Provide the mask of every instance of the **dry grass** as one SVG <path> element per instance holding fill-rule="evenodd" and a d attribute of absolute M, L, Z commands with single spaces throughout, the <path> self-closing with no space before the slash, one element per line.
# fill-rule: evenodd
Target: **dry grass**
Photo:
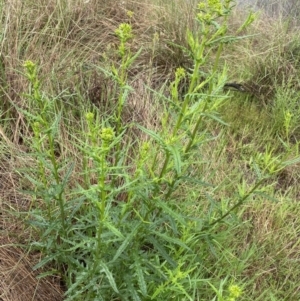
<path fill-rule="evenodd" d="M 129 114 L 136 112 L 134 119 L 148 120 L 144 115 L 148 115 L 150 102 L 145 95 L 145 85 L 158 90 L 169 80 L 175 68 L 183 65 L 188 66 L 191 62 L 182 51 L 169 43 L 184 44 L 186 27 L 193 27 L 192 6 L 179 2 L 183 12 L 174 27 L 174 18 L 177 14 L 177 4 L 173 4 L 162 9 L 165 4 L 148 1 L 117 1 L 107 0 L 103 2 L 92 0 L 87 2 L 80 0 L 71 3 L 65 0 L 59 1 L 27 1 L 25 6 L 24 1 L 14 0 L 3 4 L 2 13 L 5 25 L 3 35 L 3 42 L 0 49 L 1 54 L 0 61 L 2 84 L 3 116 L 14 119 L 6 129 L 6 135 L 14 138 L 14 142 L 19 143 L 19 136 L 27 132 L 27 126 L 22 122 L 23 118 L 11 105 L 12 103 L 22 106 L 26 105 L 20 95 L 27 90 L 27 83 L 22 74 L 22 65 L 25 60 L 32 60 L 38 64 L 40 77 L 44 91 L 53 95 L 62 94 L 61 100 L 75 112 L 82 103 L 90 103 L 108 112 L 113 107 L 116 96 L 114 82 L 100 71 L 97 66 L 105 68 L 112 63 L 118 65 L 117 46 L 117 39 L 113 32 L 121 22 L 130 22 L 133 27 L 135 38 L 134 42 L 130 45 L 132 52 L 136 52 L 141 46 L 144 50 L 131 69 L 129 83 L 136 89 L 131 103 L 133 107 L 128 108 Z M 128 11 L 134 12 L 132 17 L 128 16 Z"/>
<path fill-rule="evenodd" d="M 135 44 L 131 45 L 133 52 L 142 46 L 143 53 L 134 67 L 133 74 L 142 72 L 148 73 L 153 68 L 158 75 L 157 81 L 161 81 L 161 76 L 165 74 L 169 75 L 170 69 L 180 65 L 180 57 L 175 49 L 171 50 L 168 41 L 182 44 L 185 36 L 185 32 L 188 22 L 182 22 L 178 20 L 178 27 L 173 24 L 174 18 L 169 11 L 165 11 L 159 6 L 147 1 L 143 3 L 134 1 L 118 2 L 108 0 L 100 3 L 95 0 L 88 1 L 85 5 L 83 1 L 78 0 L 71 4 L 67 1 L 42 1 L 28 2 L 25 6 L 23 1 L 16 0 L 5 3 L 2 12 L 5 22 L 3 38 L 7 41 L 1 45 L 1 56 L 6 83 L 8 89 L 6 95 L 13 101 L 17 100 L 19 92 L 24 91 L 24 80 L 18 71 L 24 60 L 31 60 L 39 64 L 45 89 L 56 90 L 69 89 L 73 91 L 79 86 L 86 90 L 94 88 L 95 82 L 99 81 L 94 66 L 95 64 L 107 66 L 106 62 L 117 59 L 117 51 L 116 47 L 117 39 L 113 33 L 120 23 L 125 22 L 131 23 L 137 38 Z M 191 22 L 190 6 L 188 11 L 180 16 L 183 20 L 187 15 L 190 24 Z M 129 17 L 127 12 L 132 10 L 133 16 Z M 88 86 L 81 86 L 88 82 Z M 155 37 L 160 40 L 154 41 Z"/>
<path fill-rule="evenodd" d="M 114 88 L 113 82 L 96 69 L 97 64 L 105 68 L 112 62 L 117 61 L 117 39 L 113 33 L 121 22 L 131 22 L 137 40 L 131 46 L 133 53 L 142 46 L 144 51 L 133 67 L 131 73 L 131 82 L 135 91 L 130 97 L 124 118 L 154 125 L 157 117 L 151 104 L 151 94 L 144 84 L 154 88 L 162 86 L 181 58 L 174 52 L 169 56 L 170 48 L 165 41 L 170 40 L 169 31 L 173 28 L 169 13 L 160 9 L 160 4 L 154 4 L 150 1 L 139 2 L 133 1 L 102 1 L 92 0 L 85 3 L 81 1 L 26 1 L 14 0 L 3 3 L 1 12 L 3 23 L 3 38 L 0 47 L 1 90 L 2 106 L 1 117 L 7 120 L 0 133 L 1 152 L 0 189 L 1 210 L 0 219 L 1 230 L 0 235 L 0 299 L 4 301 L 31 300 L 62 300 L 62 290 L 58 279 L 48 277 L 40 280 L 36 279 L 37 271 L 33 273 L 32 268 L 39 260 L 38 255 L 27 254 L 18 245 L 24 244 L 31 234 L 24 231 L 24 225 L 16 216 L 22 212 L 26 212 L 30 203 L 20 191 L 24 182 L 17 171 L 21 167 L 35 168 L 35 164 L 26 161 L 26 149 L 22 138 L 30 135 L 22 114 L 16 112 L 12 105 L 27 106 L 20 94 L 27 90 L 27 83 L 22 74 L 22 65 L 25 60 L 32 60 L 39 65 L 43 90 L 54 95 L 66 90 L 66 105 L 70 105 L 71 109 L 81 101 L 90 102 L 100 108 L 109 108 Z M 81 126 L 74 116 L 67 121 L 67 128 L 62 128 L 61 137 L 64 146 L 62 157 L 79 155 L 74 153 L 71 140 L 65 143 L 69 139 L 68 126 Z M 69 95 L 80 92 L 80 99 Z M 127 11 L 133 11 L 133 18 L 128 16 Z M 183 36 L 177 36 L 176 40 L 182 40 Z"/>
<path fill-rule="evenodd" d="M 247 32 L 242 33 L 250 36 L 248 39 L 244 40 L 229 50 L 225 60 L 234 67 L 231 73 L 232 79 L 245 84 L 248 88 L 257 98 L 266 102 L 271 102 L 276 92 L 276 88 L 290 84 L 299 85 L 298 80 L 298 73 L 296 69 L 295 60 L 290 58 L 293 51 L 293 43 L 297 36 L 298 28 L 287 22 L 282 16 L 275 19 L 271 17 L 266 13 L 260 12 L 258 18 Z M 238 28 L 239 20 L 243 14 L 235 16 L 233 26 Z"/>
<path fill-rule="evenodd" d="M 69 136 L 69 129 L 75 127 L 78 132 L 82 129 L 75 110 L 81 110 L 80 103 L 88 107 L 91 103 L 101 109 L 109 110 L 114 96 L 114 83 L 97 69 L 97 64 L 105 68 L 111 62 L 117 63 L 117 40 L 113 33 L 121 22 L 131 22 L 136 39 L 130 46 L 133 53 L 143 46 L 143 51 L 130 72 L 130 83 L 135 90 L 130 97 L 124 117 L 128 122 L 137 121 L 151 128 L 159 127 L 159 103 L 153 104 L 153 95 L 147 87 L 166 92 L 164 85 L 169 81 L 175 68 L 179 66 L 190 67 L 191 59 L 173 44 L 186 45 L 185 36 L 187 28 L 195 29 L 193 6 L 189 1 L 132 1 L 97 0 L 55 1 L 38 0 L 34 1 L 10 0 L 3 4 L 1 13 L 4 26 L 0 49 L 0 62 L 2 110 L 1 117 L 8 121 L 0 129 L 0 238 L 0 297 L 3 301 L 32 300 L 62 300 L 62 291 L 58 279 L 49 278 L 38 280 L 31 267 L 39 260 L 38 255 L 29 255 L 16 245 L 28 240 L 29 233 L 24 232 L 24 225 L 10 213 L 26 211 L 30 203 L 19 191 L 23 182 L 16 170 L 20 167 L 26 150 L 22 144 L 22 135 L 28 135 L 27 126 L 22 116 L 13 109 L 12 104 L 26 105 L 20 94 L 27 90 L 27 84 L 20 72 L 24 61 L 29 59 L 39 64 L 43 90 L 54 95 L 64 92 L 62 98 L 75 114 L 69 118 L 67 128 L 62 128 L 60 140 L 64 144 L 63 157 L 71 156 L 81 161 L 72 146 L 73 141 Z M 262 14 L 249 31 L 244 33 L 255 36 L 229 47 L 224 58 L 229 66 L 234 66 L 230 71 L 230 79 L 248 84 L 254 96 L 266 103 L 273 101 L 277 86 L 289 84 L 297 88 L 299 72 L 294 62 L 299 62 L 295 31 L 280 19 L 275 19 Z M 298 214 L 297 204 L 292 201 L 287 205 L 283 201 L 277 204 L 269 204 L 265 207 L 251 204 L 245 209 L 244 218 L 250 230 L 239 235 L 236 245 L 240 247 L 240 252 L 246 252 L 253 246 L 260 250 L 260 258 L 254 256 L 244 273 L 245 277 L 253 279 L 253 293 L 272 285 L 278 290 L 283 290 L 286 283 L 296 283 L 298 279 L 289 279 L 296 269 L 299 258 L 299 228 L 296 223 Z M 225 137 L 224 147 L 217 156 L 213 150 L 218 149 L 218 142 L 211 143 L 205 159 L 215 158 L 206 169 L 222 169 L 213 179 L 216 186 L 220 183 L 220 196 L 230 197 L 234 186 L 233 179 L 227 179 L 234 163 L 236 171 L 246 174 L 250 183 L 252 176 L 242 160 L 248 150 L 247 146 L 257 142 L 256 148 L 261 147 L 265 124 L 272 122 L 262 109 L 254 106 L 234 104 L 228 107 L 223 116 L 232 122 L 231 133 Z M 295 166 L 279 174 L 276 189 L 278 196 L 299 198 L 295 188 L 299 179 L 299 173 Z M 232 19 L 233 30 L 241 24 L 241 14 L 239 10 Z M 300 290 L 295 284 L 296 291 L 288 296 L 282 296 L 283 300 L 297 300 Z M 223 190 L 222 186 L 226 181 L 231 184 Z M 127 11 L 133 11 L 133 17 L 129 17 Z M 264 262 L 262 271 L 260 261 Z M 211 131 L 219 134 L 215 128 Z M 221 156 L 224 162 L 218 161 Z"/>
<path fill-rule="evenodd" d="M 23 194 L 19 192 L 21 188 L 20 185 L 21 181 L 19 175 L 15 172 L 18 165 L 18 158 L 13 156 L 17 153 L 17 149 L 13 149 L 12 143 L 8 143 L 11 148 L 1 149 L 0 180 L 0 300 L 7 301 L 41 300 L 57 301 L 62 299 L 63 294 L 59 280 L 51 277 L 47 277 L 43 279 L 35 278 L 40 271 L 33 271 L 32 268 L 39 260 L 39 255 L 27 254 L 21 246 L 25 244 L 30 235 L 25 229 L 24 221 L 25 215 L 22 220 L 18 216 L 20 212 L 25 212 L 30 204 L 29 200 L 25 198 Z M 0 145 L 3 145 L 0 139 Z"/>
<path fill-rule="evenodd" d="M 245 226 L 243 232 L 238 234 L 237 250 L 239 250 L 241 259 L 248 254 L 250 249 L 254 250 L 255 256 L 250 256 L 247 262 L 248 267 L 243 272 L 245 277 L 252 280 L 249 289 L 248 296 L 255 295 L 255 291 L 261 291 L 261 294 L 257 300 L 270 300 L 272 293 L 280 300 L 298 300 L 300 295 L 299 274 L 298 264 L 300 251 L 299 238 L 299 225 L 297 222 L 299 214 L 299 207 L 296 201 L 286 198 L 276 203 L 265 200 L 254 206 L 250 203 L 245 210 L 244 214 Z M 248 228 L 248 232 L 244 230 Z"/>
<path fill-rule="evenodd" d="M 34 300 L 39 301 L 56 301 L 63 300 L 63 292 L 60 286 L 59 279 L 49 278 L 37 279 L 36 277 L 38 273 L 32 271 L 32 265 L 38 260 L 31 255 L 29 256 L 22 251 L 22 249 L 16 247 L 5 241 L 0 240 L 0 295 L 0 299 L 4 301 L 30 301 Z"/>

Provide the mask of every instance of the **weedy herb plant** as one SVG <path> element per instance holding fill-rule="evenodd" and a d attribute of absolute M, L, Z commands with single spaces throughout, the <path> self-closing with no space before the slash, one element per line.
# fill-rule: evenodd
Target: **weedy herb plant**
<path fill-rule="evenodd" d="M 118 98 L 114 114 L 107 116 L 96 109 L 85 112 L 85 139 L 78 137 L 75 146 L 82 155 L 82 166 L 76 166 L 72 161 L 62 162 L 59 155 L 58 135 L 63 118 L 56 105 L 59 100 L 42 94 L 37 74 L 37 66 L 29 61 L 25 63 L 25 75 L 30 83 L 27 109 L 19 109 L 27 119 L 32 131 L 32 157 L 38 161 L 37 171 L 26 175 L 34 188 L 32 194 L 37 201 L 33 203 L 29 214 L 30 224 L 38 233 L 38 240 L 31 245 L 42 252 L 43 258 L 35 269 L 48 265 L 53 269 L 49 273 L 59 274 L 63 278 L 67 288 L 65 300 L 202 300 L 208 296 L 216 300 L 235 300 L 242 294 L 238 286 L 229 286 L 229 293 L 222 288 L 231 280 L 231 275 L 224 275 L 224 279 L 215 279 L 210 270 L 211 262 L 209 258 L 214 244 L 214 234 L 222 223 L 247 199 L 262 188 L 266 179 L 291 162 L 282 162 L 270 152 L 258 158 L 263 166 L 256 164 L 257 178 L 252 188 L 247 189 L 244 180 L 236 188 L 236 199 L 224 210 L 215 205 L 208 212 L 186 214 L 176 202 L 176 194 L 188 183 L 192 182 L 205 188 L 205 178 L 191 176 L 195 156 L 201 157 L 201 149 L 212 138 L 205 126 L 207 120 L 221 121 L 216 111 L 226 102 L 227 97 L 222 90 L 226 79 L 226 67 L 219 66 L 222 52 L 227 43 L 233 42 L 238 38 L 227 35 L 228 21 L 234 1 L 207 0 L 199 3 L 196 17 L 199 27 L 197 33 L 187 32 L 188 48 L 184 50 L 193 58 L 193 67 L 190 71 L 179 67 L 171 84 L 169 96 L 158 94 L 164 110 L 161 116 L 161 128 L 155 131 L 133 122 L 126 124 L 122 118 L 124 107 L 132 90 L 127 81 L 130 67 L 142 50 L 132 55 L 128 45 L 133 37 L 131 24 L 122 24 L 114 31 L 119 39 L 119 66 L 111 65 L 109 69 L 99 69 L 114 80 L 118 87 Z M 82 175 L 82 180 L 72 185 L 69 180 L 75 169 Z M 187 78 L 188 87 L 184 95 L 180 94 L 180 82 Z M 209 65 L 212 60 L 212 66 L 204 79 L 201 71 L 202 67 Z M 240 29 L 249 25 L 253 20 L 252 14 Z M 139 130 L 141 139 L 132 133 L 132 129 Z M 220 283 L 220 290 L 215 289 L 216 281 Z"/>

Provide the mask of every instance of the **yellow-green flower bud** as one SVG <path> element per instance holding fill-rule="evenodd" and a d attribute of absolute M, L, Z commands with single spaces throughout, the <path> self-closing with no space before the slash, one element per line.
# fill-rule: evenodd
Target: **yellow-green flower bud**
<path fill-rule="evenodd" d="M 142 146 L 142 149 L 144 152 L 148 152 L 150 148 L 150 146 L 149 142 L 144 142 Z"/>
<path fill-rule="evenodd" d="M 115 136 L 114 130 L 113 129 L 109 127 L 110 128 L 102 128 L 100 136 L 102 140 L 105 144 L 110 144 L 113 140 Z"/>
<path fill-rule="evenodd" d="M 33 125 L 33 129 L 35 133 L 40 133 L 41 129 L 41 124 L 38 122 L 34 122 Z"/>
<path fill-rule="evenodd" d="M 91 112 L 87 112 L 89 113 L 86 113 L 85 117 L 88 122 L 92 122 L 94 119 L 94 114 Z"/>
<path fill-rule="evenodd" d="M 205 13 L 201 12 L 197 14 L 197 19 L 202 22 L 209 23 L 211 22 L 213 18 L 211 14 L 209 13 Z"/>
<path fill-rule="evenodd" d="M 206 4 L 204 2 L 200 2 L 198 5 L 198 9 L 201 10 L 201 11 L 206 9 Z"/>
<path fill-rule="evenodd" d="M 129 18 L 132 18 L 134 14 L 134 12 L 129 10 L 126 12 L 126 13 Z"/>
<path fill-rule="evenodd" d="M 25 61 L 23 65 L 25 69 L 26 69 L 29 74 L 33 74 L 35 72 L 36 68 L 35 62 L 34 64 L 32 61 L 28 60 L 26 61 Z"/>
<path fill-rule="evenodd" d="M 220 1 L 221 0 L 208 0 L 208 5 L 211 10 L 216 11 L 220 11 L 222 9 L 222 5 Z"/>
<path fill-rule="evenodd" d="M 126 23 L 123 23 L 119 25 L 119 26 L 115 31 L 116 35 L 120 38 L 121 41 L 125 42 L 131 38 L 132 38 L 132 26 L 130 24 Z"/>
<path fill-rule="evenodd" d="M 143 160 L 147 157 L 149 149 L 150 149 L 150 145 L 148 141 L 147 141 L 143 143 L 141 149 L 140 154 L 141 160 Z"/>
<path fill-rule="evenodd" d="M 238 298 L 242 293 L 242 289 L 237 285 L 230 285 L 228 288 L 229 293 L 231 298 Z"/>
<path fill-rule="evenodd" d="M 178 80 L 179 80 L 185 77 L 185 69 L 181 67 L 180 67 L 176 69 L 175 75 Z"/>
<path fill-rule="evenodd" d="M 27 61 L 25 61 L 23 65 L 26 70 L 26 76 L 27 76 L 31 83 L 35 83 L 37 79 L 36 72 L 37 74 L 37 71 L 36 64 L 29 60 Z"/>

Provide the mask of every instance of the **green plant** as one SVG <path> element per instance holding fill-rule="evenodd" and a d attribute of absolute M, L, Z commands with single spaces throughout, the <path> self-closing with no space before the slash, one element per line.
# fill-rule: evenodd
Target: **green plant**
<path fill-rule="evenodd" d="M 299 113 L 299 109 L 298 100 L 299 92 L 294 90 L 296 89 L 291 86 L 287 85 L 286 87 L 278 88 L 275 99 L 272 109 L 274 125 L 274 130 L 278 136 L 282 139 L 282 141 L 286 146 L 286 150 L 293 145 L 298 139 L 299 133 L 298 135 Z M 293 141 L 293 143 L 290 142 Z"/>
<path fill-rule="evenodd" d="M 222 89 L 226 80 L 226 68 L 219 67 L 221 54 L 225 45 L 236 40 L 235 36 L 227 36 L 228 19 L 232 6 L 232 1 L 209 1 L 199 3 L 197 18 L 200 30 L 197 34 L 189 32 L 187 36 L 189 48 L 184 50 L 192 56 L 194 64 L 192 70 L 177 69 L 168 97 L 158 94 L 158 98 L 166 103 L 161 119 L 161 129 L 155 131 L 138 124 L 123 122 L 122 115 L 131 90 L 128 81 L 129 68 L 140 53 L 131 54 L 128 44 L 132 37 L 132 26 L 122 23 L 115 32 L 119 40 L 118 50 L 120 62 L 106 70 L 99 67 L 100 71 L 111 77 L 117 84 L 118 98 L 114 116 L 106 116 L 97 110 L 85 112 L 84 132 L 77 140 L 76 147 L 83 157 L 80 169 L 81 180 L 74 185 L 69 184 L 75 165 L 61 160 L 57 151 L 57 138 L 62 117 L 56 108 L 56 99 L 43 95 L 37 75 L 37 66 L 31 62 L 25 62 L 26 74 L 31 86 L 26 96 L 29 102 L 27 110 L 18 108 L 27 117 L 33 134 L 32 156 L 39 162 L 35 173 L 26 176 L 34 188 L 32 195 L 36 200 L 29 214 L 31 227 L 37 230 L 39 240 L 31 245 L 43 252 L 44 258 L 35 268 L 49 264 L 56 265 L 67 286 L 66 300 L 161 300 L 165 299 L 188 300 L 203 298 L 202 288 L 211 286 L 212 274 L 209 257 L 214 245 L 215 232 L 226 222 L 226 218 L 262 187 L 269 174 L 262 172 L 252 187 L 248 188 L 244 181 L 236 186 L 236 199 L 223 208 L 215 202 L 210 213 L 189 214 L 181 211 L 180 205 L 176 203 L 176 194 L 186 184 L 191 182 L 204 186 L 205 179 L 190 176 L 194 156 L 201 156 L 202 148 L 212 139 L 205 125 L 212 120 L 222 123 L 217 112 L 227 98 Z M 178 92 L 181 80 L 186 77 L 190 80 L 186 94 L 182 95 Z M 204 66 L 209 65 L 212 60 L 212 67 L 204 80 L 200 70 Z M 139 130 L 140 138 L 146 133 L 146 139 L 138 138 L 130 131 L 134 128 Z M 266 153 L 264 164 L 275 163 Z M 228 298 L 236 299 L 239 295 L 230 293 Z"/>
<path fill-rule="evenodd" d="M 235 301 L 242 295 L 242 291 L 241 287 L 235 284 L 230 284 L 227 289 L 224 289 L 224 287 L 227 283 L 227 279 L 225 277 L 225 279 L 221 281 L 218 288 L 211 284 L 210 285 L 216 294 L 216 296 L 211 300 L 214 301 Z"/>

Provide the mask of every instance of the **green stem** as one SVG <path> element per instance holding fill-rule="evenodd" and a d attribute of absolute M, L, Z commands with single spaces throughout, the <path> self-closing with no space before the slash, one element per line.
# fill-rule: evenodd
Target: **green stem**
<path fill-rule="evenodd" d="M 105 220 L 104 219 L 104 216 L 106 204 L 106 196 L 105 185 L 106 169 L 105 154 L 103 154 L 103 156 L 101 164 L 101 175 L 100 180 L 101 198 L 101 221 Z"/>
<path fill-rule="evenodd" d="M 101 172 L 98 183 L 98 189 L 100 189 L 100 193 L 99 198 L 100 196 L 100 201 L 99 212 L 100 210 L 99 218 L 99 222 L 97 232 L 97 241 L 96 260 L 100 259 L 102 240 L 101 242 L 101 237 L 103 230 L 103 223 L 105 219 L 105 211 L 107 195 L 105 188 L 105 181 L 107 168 L 106 167 L 106 151 L 103 151 L 100 164 L 100 172 Z"/>
<path fill-rule="evenodd" d="M 186 111 L 188 106 L 191 99 L 190 94 L 191 96 L 191 94 L 195 88 L 199 79 L 199 69 L 203 62 L 202 60 L 205 47 L 205 45 L 206 39 L 204 38 L 200 46 L 196 55 L 196 58 L 192 76 L 187 95 L 186 96 L 182 105 L 182 108 L 172 133 L 172 137 L 176 136 L 177 133 L 179 129 L 186 114 Z M 167 168 L 170 159 L 170 155 L 167 153 L 162 169 L 160 173 L 160 178 L 162 178 Z"/>
<path fill-rule="evenodd" d="M 261 180 L 257 182 L 249 192 L 244 196 L 234 205 L 224 214 L 219 218 L 213 222 L 202 228 L 204 229 L 201 230 L 206 230 L 210 228 L 216 224 L 221 222 L 225 218 L 234 210 L 244 203 L 254 192 L 262 183 L 265 179 L 266 178 L 262 178 Z"/>
<path fill-rule="evenodd" d="M 59 186 L 60 182 L 60 177 L 59 177 L 57 161 L 56 160 L 54 150 L 54 140 L 51 134 L 49 132 L 48 136 L 50 152 L 50 158 L 53 168 L 53 173 L 57 186 Z M 65 224 L 65 213 L 64 206 L 63 193 L 63 189 L 61 188 L 58 195 L 58 199 L 60 210 L 62 226 L 65 232 L 66 229 Z"/>
<path fill-rule="evenodd" d="M 184 154 L 187 154 L 193 144 L 201 122 L 203 118 L 203 115 L 201 114 L 198 119 L 191 136 L 191 138 L 188 144 L 185 149 Z M 217 70 L 219 63 L 220 58 L 223 48 L 223 43 L 219 44 L 219 45 L 216 57 L 213 68 L 212 74 L 215 74 Z M 205 103 L 202 113 L 203 113 L 207 110 L 208 102 L 210 101 L 210 97 L 209 96 Z M 209 91 L 208 95 L 210 95 L 212 94 L 213 86 L 213 81 L 210 81 L 209 87 Z"/>
<path fill-rule="evenodd" d="M 183 155 L 186 155 L 189 151 L 193 144 L 197 133 L 201 122 L 203 118 L 203 114 L 202 114 L 201 114 L 198 119 L 196 124 L 194 128 L 190 139 L 183 153 Z M 203 113 L 206 111 L 208 104 L 209 99 L 207 99 L 202 112 Z"/>
<path fill-rule="evenodd" d="M 165 173 L 170 159 L 170 155 L 168 151 L 166 151 L 166 155 L 163 167 L 162 167 L 159 177 L 161 180 L 162 178 L 163 177 Z"/>
<path fill-rule="evenodd" d="M 203 60 L 203 55 L 205 47 L 206 40 L 204 37 L 203 40 L 196 55 L 195 63 L 191 80 L 187 94 L 182 105 L 182 109 L 180 113 L 173 131 L 172 136 L 175 136 L 182 123 L 182 121 L 186 113 L 186 110 L 190 102 L 191 98 L 190 96 L 194 90 L 196 86 L 199 79 L 199 71 L 200 67 L 203 63 L 202 58 Z"/>

